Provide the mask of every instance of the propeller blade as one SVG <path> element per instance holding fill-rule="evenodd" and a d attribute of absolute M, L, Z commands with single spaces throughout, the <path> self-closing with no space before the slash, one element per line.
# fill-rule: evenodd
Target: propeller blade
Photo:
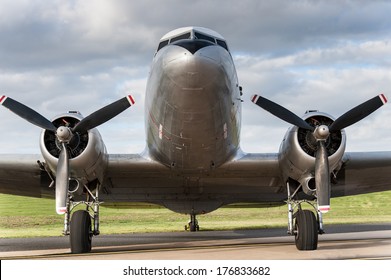
<path fill-rule="evenodd" d="M 325 141 L 318 141 L 318 149 L 316 154 L 315 165 L 315 175 L 316 191 L 318 203 L 318 208 L 320 212 L 325 213 L 330 210 L 330 197 L 331 195 L 330 182 L 329 165 L 327 151 L 325 145 Z"/>
<path fill-rule="evenodd" d="M 65 143 L 62 143 L 62 149 L 58 161 L 56 175 L 55 195 L 56 203 L 56 210 L 57 214 L 65 214 L 67 210 L 66 205 L 67 198 L 69 185 L 69 158 L 67 148 Z"/>
<path fill-rule="evenodd" d="M 277 117 L 291 124 L 307 130 L 313 131 L 315 129 L 314 128 L 301 118 L 293 113 L 287 109 L 263 97 L 256 95 L 255 95 L 251 98 L 252 102 L 264 109 Z"/>
<path fill-rule="evenodd" d="M 133 96 L 129 95 L 106 106 L 91 114 L 82 120 L 74 127 L 73 131 L 76 132 L 83 133 L 104 123 L 108 121 L 122 112 L 129 107 L 135 103 Z"/>
<path fill-rule="evenodd" d="M 330 131 L 337 131 L 345 128 L 361 120 L 369 115 L 388 102 L 385 94 L 381 94 L 357 106 L 344 114 L 334 121 L 330 127 Z"/>
<path fill-rule="evenodd" d="M 56 131 L 56 127 L 48 120 L 44 117 L 32 109 L 17 101 L 9 97 L 3 95 L 3 96 L 0 97 L 0 104 L 7 108 L 14 113 L 24 119 L 35 125 L 44 129 L 52 131 Z"/>

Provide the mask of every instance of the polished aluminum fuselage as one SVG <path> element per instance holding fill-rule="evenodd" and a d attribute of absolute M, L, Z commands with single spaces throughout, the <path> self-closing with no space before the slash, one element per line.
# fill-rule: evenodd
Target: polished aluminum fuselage
<path fill-rule="evenodd" d="M 235 68 L 230 53 L 225 49 L 217 45 L 207 46 L 198 50 L 194 54 L 185 48 L 175 45 L 168 45 L 157 52 L 153 60 L 147 85 L 146 96 L 146 119 L 147 147 L 150 157 L 180 173 L 202 173 L 207 172 L 223 164 L 235 155 L 239 148 L 239 143 L 241 115 L 241 102 L 239 86 Z"/>

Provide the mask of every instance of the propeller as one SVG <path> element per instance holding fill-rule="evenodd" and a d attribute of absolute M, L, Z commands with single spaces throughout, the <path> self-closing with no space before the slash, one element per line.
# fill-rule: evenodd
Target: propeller
<path fill-rule="evenodd" d="M 313 136 L 317 142 L 317 148 L 315 160 L 315 173 L 316 193 L 318 201 L 318 210 L 323 213 L 330 211 L 330 195 L 331 191 L 330 180 L 329 166 L 327 150 L 325 144 L 331 132 L 337 131 L 345 128 L 363 119 L 375 111 L 383 105 L 387 103 L 387 97 L 383 94 L 381 94 L 355 107 L 338 118 L 329 126 L 321 125 L 314 127 L 309 124 L 304 120 L 285 108 L 263 97 L 255 95 L 251 98 L 252 102 L 279 118 L 291 124 L 306 130 L 311 131 Z"/>
<path fill-rule="evenodd" d="M 98 110 L 83 119 L 72 128 L 65 126 L 56 127 L 47 119 L 32 109 L 7 96 L 4 95 L 0 97 L 0 104 L 7 108 L 18 116 L 43 129 L 52 131 L 56 134 L 57 138 L 61 144 L 61 150 L 58 161 L 56 172 L 56 212 L 59 214 L 63 214 L 67 212 L 66 204 L 69 186 L 69 162 L 68 145 L 75 134 L 82 134 L 110 120 L 134 104 L 136 103 L 131 95 L 130 95 L 120 99 Z"/>
<path fill-rule="evenodd" d="M 44 117 L 35 111 L 28 107 L 12 99 L 4 95 L 0 97 L 0 104 L 7 108 L 19 116 L 33 124 L 44 129 L 52 131 L 56 131 L 56 127 L 48 120 Z"/>
<path fill-rule="evenodd" d="M 273 102 L 261 96 L 255 95 L 251 98 L 252 102 L 264 109 L 277 117 L 291 124 L 307 130 L 314 130 L 312 129 L 314 128 L 301 118 L 295 114 L 280 105 Z"/>
<path fill-rule="evenodd" d="M 62 149 L 59 156 L 56 173 L 56 184 L 55 188 L 56 194 L 55 193 L 56 201 L 56 210 L 57 214 L 65 214 L 67 210 L 66 204 L 68 191 L 69 187 L 69 157 L 66 145 L 63 141 L 62 144 Z"/>
<path fill-rule="evenodd" d="M 330 191 L 331 193 L 330 184 L 329 165 L 327 153 L 324 140 L 320 140 L 318 143 L 318 149 L 316 153 L 315 168 L 315 178 L 317 194 L 318 204 L 318 209 L 323 213 L 330 211 Z"/>

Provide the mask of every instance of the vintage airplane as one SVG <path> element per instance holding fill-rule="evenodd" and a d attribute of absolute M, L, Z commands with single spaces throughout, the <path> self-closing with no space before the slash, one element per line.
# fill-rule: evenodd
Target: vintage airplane
<path fill-rule="evenodd" d="M 189 227 L 191 232 L 200 229 L 195 215 L 208 213 L 224 205 L 235 203 L 288 203 L 288 233 L 294 236 L 298 250 L 316 250 L 318 243 L 318 235 L 323 233 L 322 214 L 330 209 L 330 197 L 334 197 L 390 190 L 391 152 L 345 153 L 346 138 L 344 128 L 361 120 L 387 102 L 386 96 L 381 94 L 363 103 L 336 119 L 325 113 L 310 110 L 301 118 L 276 103 L 257 95 L 252 97 L 252 102 L 292 125 L 287 131 L 278 153 L 258 154 L 242 152 L 239 145 L 241 122 L 242 89 L 239 84 L 231 53 L 224 38 L 219 34 L 209 29 L 197 27 L 186 27 L 172 31 L 162 37 L 153 59 L 146 90 L 145 119 L 147 142 L 145 151 L 140 154 L 108 154 L 96 127 L 114 117 L 135 103 L 131 96 L 125 97 L 83 118 L 78 112 L 71 111 L 56 117 L 51 122 L 33 110 L 6 96 L 0 96 L 0 103 L 24 119 L 43 129 L 40 140 L 41 155 L 0 155 L 0 193 L 39 197 L 55 197 L 57 214 L 65 214 L 64 235 L 70 235 L 71 252 L 77 253 L 90 251 L 92 237 L 99 234 L 99 208 L 101 201 L 113 204 L 121 202 L 146 202 L 162 205 L 176 212 L 190 215 Z M 71 214 L 74 207 L 83 203 L 87 210 L 78 210 Z M 303 203 L 308 203 L 313 210 L 302 209 Z"/>

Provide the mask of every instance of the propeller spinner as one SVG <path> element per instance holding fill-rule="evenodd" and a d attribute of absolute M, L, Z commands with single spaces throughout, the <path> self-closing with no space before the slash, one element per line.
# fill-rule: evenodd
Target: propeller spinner
<path fill-rule="evenodd" d="M 329 165 L 327 151 L 325 146 L 325 142 L 328 138 L 331 132 L 343 129 L 363 119 L 375 111 L 383 105 L 387 103 L 387 97 L 383 94 L 381 94 L 355 107 L 338 118 L 329 126 L 325 125 L 322 125 L 314 127 L 298 116 L 287 109 L 263 97 L 255 95 L 251 98 L 252 102 L 279 118 L 291 124 L 306 130 L 311 131 L 313 136 L 317 143 L 317 148 L 315 160 L 315 172 L 316 194 L 318 201 L 318 208 L 322 213 L 330 211 L 330 195 L 331 191 Z"/>
<path fill-rule="evenodd" d="M 74 135 L 78 133 L 80 134 L 85 133 L 89 130 L 98 126 L 110 120 L 134 104 L 136 103 L 131 95 L 130 95 L 116 101 L 96 111 L 83 119 L 73 127 L 61 126 L 57 128 L 47 119 L 32 109 L 7 96 L 4 95 L 0 97 L 0 104 L 7 108 L 18 116 L 43 129 L 53 131 L 61 144 L 61 150 L 58 161 L 56 172 L 56 212 L 59 214 L 63 214 L 67 212 L 66 204 L 69 186 L 69 162 L 68 145 Z"/>

